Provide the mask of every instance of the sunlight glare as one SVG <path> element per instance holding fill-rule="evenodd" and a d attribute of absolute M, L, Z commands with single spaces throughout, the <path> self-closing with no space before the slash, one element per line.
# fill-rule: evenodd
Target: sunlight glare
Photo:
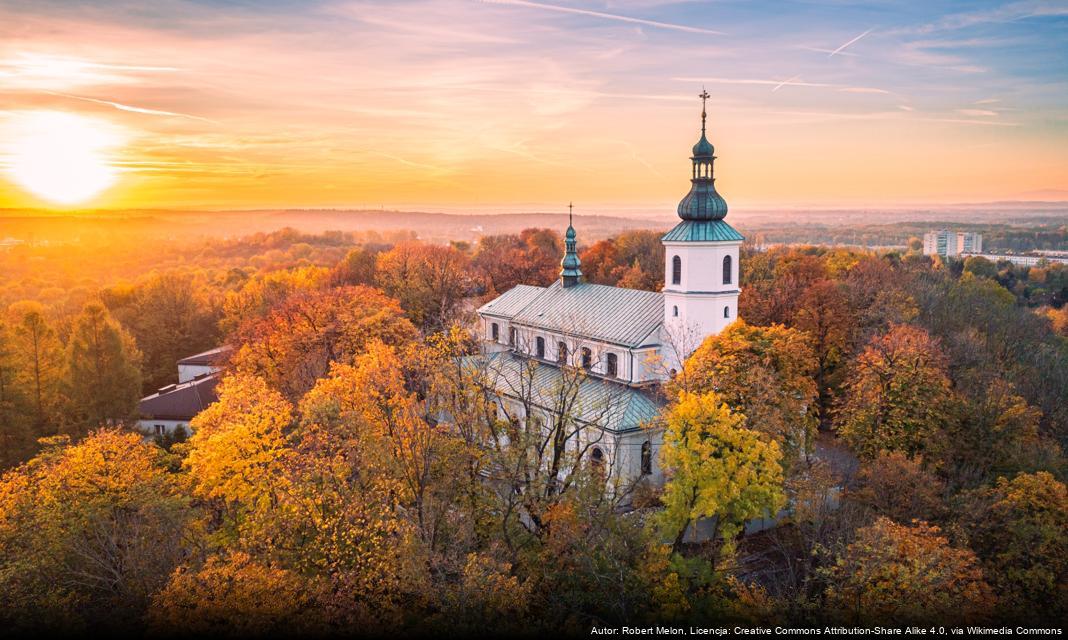
<path fill-rule="evenodd" d="M 111 124 L 94 119 L 69 113 L 48 111 L 37 111 L 15 115 L 9 123 L 8 173 L 17 184 L 42 199 L 64 205 L 83 203 L 110 187 L 117 179 L 117 170 L 108 161 L 107 152 L 121 142 Z"/>

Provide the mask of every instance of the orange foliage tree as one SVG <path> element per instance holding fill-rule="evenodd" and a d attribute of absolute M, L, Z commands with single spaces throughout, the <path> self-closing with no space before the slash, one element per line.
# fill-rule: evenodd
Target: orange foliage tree
<path fill-rule="evenodd" d="M 871 525 L 858 530 L 856 540 L 848 546 L 834 564 L 824 572 L 828 583 L 825 595 L 828 607 L 847 620 L 882 624 L 901 623 L 963 622 L 981 619 L 990 614 L 995 598 L 974 553 L 966 549 L 952 547 L 937 527 L 918 521 L 911 526 L 901 525 L 881 516 Z"/>

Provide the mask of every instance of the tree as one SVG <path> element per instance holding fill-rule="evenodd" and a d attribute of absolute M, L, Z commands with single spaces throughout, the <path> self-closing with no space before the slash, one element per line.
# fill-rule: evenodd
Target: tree
<path fill-rule="evenodd" d="M 130 299 L 124 304 L 108 305 L 111 311 L 132 334 L 144 356 L 144 391 L 150 392 L 176 379 L 175 364 L 180 358 L 209 349 L 218 344 L 219 337 L 217 327 L 220 314 L 218 305 L 208 298 L 198 282 L 190 275 L 183 275 L 173 272 L 153 275 L 130 290 Z"/>
<path fill-rule="evenodd" d="M 232 552 L 223 556 L 213 556 L 198 570 L 180 569 L 174 573 L 164 589 L 154 597 L 149 613 L 150 627 L 164 635 L 184 635 L 188 634 L 238 637 L 282 635 L 295 635 L 300 631 L 311 633 L 325 630 L 316 626 L 314 606 L 315 582 L 291 571 L 262 564 L 245 552 Z"/>
<path fill-rule="evenodd" d="M 59 389 L 63 371 L 63 346 L 53 329 L 46 320 L 43 307 L 39 303 L 24 301 L 10 306 L 9 313 L 12 319 L 11 346 L 14 363 L 17 370 L 14 383 L 30 399 L 33 430 L 37 437 L 54 434 L 59 408 Z"/>
<path fill-rule="evenodd" d="M 337 288 L 303 290 L 295 292 L 261 318 L 256 316 L 243 324 L 235 336 L 237 351 L 232 361 L 237 370 L 260 377 L 295 402 L 329 371 L 331 363 L 351 363 L 374 339 L 393 345 L 401 345 L 415 338 L 416 330 L 403 315 L 399 303 L 378 290 L 363 286 L 346 286 Z"/>
<path fill-rule="evenodd" d="M 186 546 L 196 515 L 180 488 L 179 478 L 170 471 L 166 454 L 137 434 L 115 430 L 102 430 L 93 433 L 76 445 L 68 446 L 65 437 L 54 437 L 50 447 L 32 461 L 0 477 L 0 598 L 6 605 L 0 609 L 0 621 L 8 628 L 13 624 L 34 628 L 45 625 L 69 631 L 90 628 L 122 627 L 139 621 L 152 594 L 160 588 L 188 550 Z"/>
<path fill-rule="evenodd" d="M 831 408 L 841 383 L 842 366 L 849 351 L 853 328 L 855 322 L 841 286 L 833 281 L 826 279 L 817 281 L 805 289 L 800 298 L 793 320 L 792 325 L 809 335 L 817 363 L 814 378 L 818 393 L 817 415 L 822 426 L 829 426 L 831 419 Z"/>
<path fill-rule="evenodd" d="M 114 424 L 127 421 L 135 417 L 141 389 L 140 353 L 131 335 L 114 320 L 100 302 L 89 302 L 75 320 L 67 346 L 64 388 L 71 423 L 69 427 L 77 434 L 104 424 Z"/>
<path fill-rule="evenodd" d="M 872 459 L 881 451 L 900 451 L 910 455 L 941 448 L 945 428 L 949 425 L 951 392 L 946 370 L 946 361 L 937 343 L 922 329 L 905 325 L 895 325 L 886 335 L 874 338 L 851 364 L 836 422 L 840 434 L 858 455 Z"/>
<path fill-rule="evenodd" d="M 900 452 L 884 452 L 871 460 L 863 463 L 854 478 L 853 485 L 845 494 L 848 499 L 868 509 L 876 515 L 886 517 L 898 522 L 907 522 L 913 519 L 929 521 L 941 519 L 947 511 L 944 501 L 945 484 L 941 479 L 924 469 L 920 460 L 911 458 Z"/>
<path fill-rule="evenodd" d="M 0 471 L 24 460 L 32 449 L 35 434 L 32 425 L 32 419 L 28 414 L 31 403 L 27 393 L 17 385 L 18 365 L 13 344 L 13 336 L 6 323 L 0 318 Z"/>
<path fill-rule="evenodd" d="M 938 528 L 919 521 L 910 526 L 901 525 L 881 516 L 873 524 L 858 531 L 856 540 L 847 547 L 835 564 L 825 572 L 828 583 L 826 594 L 827 605 L 851 622 L 877 622 L 881 624 L 925 623 L 949 621 L 964 622 L 986 617 L 995 601 L 994 593 L 984 579 L 983 572 L 974 553 L 966 549 L 951 547 Z"/>
<path fill-rule="evenodd" d="M 507 291 L 519 284 L 546 286 L 558 277 L 559 263 L 563 250 L 561 238 L 556 232 L 548 229 L 525 229 L 518 235 L 513 234 L 484 236 L 479 239 L 478 247 L 471 264 L 473 273 L 479 274 L 486 286 L 486 297 L 494 297 Z"/>
<path fill-rule="evenodd" d="M 680 549 L 688 526 L 699 518 L 715 518 L 715 535 L 723 541 L 723 552 L 729 553 L 733 548 L 734 538 L 741 532 L 745 522 L 751 519 L 776 515 L 784 503 L 781 455 L 777 442 L 766 442 L 759 434 L 744 427 L 746 417 L 735 412 L 714 392 L 701 395 L 684 392 L 667 414 L 661 461 L 667 479 L 662 498 L 665 510 L 658 516 L 663 531 L 673 537 L 675 550 Z"/>
<path fill-rule="evenodd" d="M 717 335 L 711 336 L 687 359 L 683 371 L 676 380 L 676 386 L 695 393 L 714 392 L 735 412 L 745 415 L 747 426 L 776 440 L 784 453 L 787 467 L 810 451 L 815 425 L 814 412 L 817 389 L 812 377 L 817 364 L 807 335 L 797 330 L 778 325 L 763 327 L 750 325 L 739 319 Z"/>
<path fill-rule="evenodd" d="M 588 281 L 594 283 L 657 291 L 662 287 L 664 278 L 664 248 L 660 240 L 660 233 L 646 230 L 625 231 L 612 238 L 598 241 L 581 253 L 582 269 Z"/>
<path fill-rule="evenodd" d="M 463 300 L 472 294 L 474 281 L 467 256 L 454 248 L 410 242 L 397 245 L 393 249 L 378 256 L 376 262 L 376 283 L 388 294 L 396 298 L 414 324 L 428 334 L 443 330 L 458 318 Z"/>
<path fill-rule="evenodd" d="M 195 417 L 190 425 L 194 433 L 189 440 L 189 451 L 184 463 L 194 481 L 193 494 L 200 498 L 219 501 L 228 507 L 239 510 L 256 511 L 275 501 L 276 492 L 283 484 L 282 461 L 288 453 L 285 434 L 292 421 L 292 406 L 277 391 L 270 389 L 263 380 L 246 374 L 238 374 L 224 377 L 217 388 L 218 400 Z"/>
<path fill-rule="evenodd" d="M 960 520 L 968 534 L 971 545 L 982 560 L 989 579 L 1004 600 L 1005 610 L 1015 617 L 1036 610 L 1063 615 L 1068 613 L 1068 529 L 1068 488 L 1046 471 L 1032 474 L 1021 474 L 1012 479 L 1001 478 L 993 485 L 966 494 Z"/>

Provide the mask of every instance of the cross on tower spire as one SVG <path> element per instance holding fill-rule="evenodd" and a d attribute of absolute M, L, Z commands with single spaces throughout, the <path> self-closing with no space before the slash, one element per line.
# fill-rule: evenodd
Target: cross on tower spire
<path fill-rule="evenodd" d="M 710 96 L 707 91 L 703 86 L 702 93 L 698 95 L 702 100 L 702 111 L 701 115 L 702 119 L 702 135 L 706 134 L 705 133 L 706 111 L 706 101 Z"/>
<path fill-rule="evenodd" d="M 573 226 L 573 202 L 569 202 L 569 226 Z"/>

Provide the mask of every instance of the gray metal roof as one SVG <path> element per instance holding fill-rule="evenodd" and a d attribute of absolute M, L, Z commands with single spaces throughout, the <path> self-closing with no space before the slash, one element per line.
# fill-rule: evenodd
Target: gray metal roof
<path fill-rule="evenodd" d="M 571 398 L 564 385 L 573 384 L 574 378 L 567 377 L 559 367 L 506 352 L 499 352 L 465 358 L 464 362 L 470 371 L 482 373 L 486 383 L 498 394 L 522 400 L 527 399 L 540 408 L 550 412 L 559 411 L 560 397 Z M 654 390 L 633 388 L 621 383 L 589 376 L 579 379 L 572 411 L 573 417 L 587 424 L 614 431 L 634 430 L 658 421 L 664 401 Z"/>
<path fill-rule="evenodd" d="M 217 374 L 208 374 L 184 383 L 164 387 L 156 393 L 141 399 L 139 405 L 139 414 L 145 418 L 180 420 L 188 421 L 218 399 L 215 390 L 219 378 Z"/>
<path fill-rule="evenodd" d="M 661 293 L 584 283 L 565 288 L 558 281 L 548 287 L 542 288 L 519 286 L 480 308 L 480 313 L 508 316 L 500 310 L 507 310 L 515 324 L 631 347 L 640 347 L 652 334 L 654 342 L 658 339 L 654 332 L 663 320 L 663 298 Z M 520 287 L 525 290 L 513 294 Z M 522 301 L 526 303 L 516 311 Z"/>
<path fill-rule="evenodd" d="M 662 237 L 663 241 L 713 242 L 728 241 L 741 241 L 745 238 L 736 230 L 723 220 L 684 220 Z"/>
<path fill-rule="evenodd" d="M 545 287 L 541 287 L 519 284 L 478 309 L 479 314 L 489 314 L 507 318 L 511 318 L 544 291 Z"/>

